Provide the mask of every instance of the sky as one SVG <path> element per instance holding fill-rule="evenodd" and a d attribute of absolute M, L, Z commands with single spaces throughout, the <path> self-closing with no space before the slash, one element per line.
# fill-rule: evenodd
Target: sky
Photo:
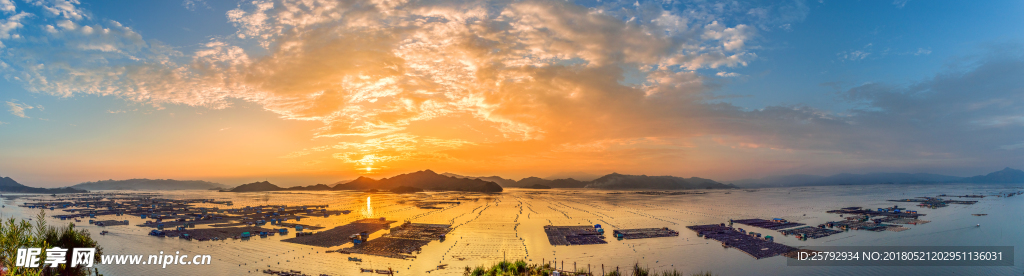
<path fill-rule="evenodd" d="M 1023 1 L 567 1 L 563 0 L 475 1 L 358 0 L 154 1 L 0 0 L 0 159 L 0 173 L 29 186 L 56 187 L 107 179 L 199 179 L 235 185 L 263 179 L 285 186 L 331 183 L 363 176 L 378 178 L 427 169 L 473 176 L 495 175 L 516 179 L 530 176 L 628 174 L 695 176 L 724 181 L 773 175 L 887 172 L 934 173 L 963 176 L 983 174 L 1007 167 L 1024 168 L 1024 16 Z"/>

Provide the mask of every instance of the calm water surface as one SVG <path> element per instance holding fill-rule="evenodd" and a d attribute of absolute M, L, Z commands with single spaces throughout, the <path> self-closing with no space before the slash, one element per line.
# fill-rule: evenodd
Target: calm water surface
<path fill-rule="evenodd" d="M 209 198 L 234 201 L 234 206 L 327 204 L 331 210 L 353 210 L 349 215 L 305 219 L 299 223 L 330 228 L 368 217 L 384 217 L 401 222 L 453 224 L 454 229 L 444 242 L 430 242 L 412 261 L 361 255 L 362 263 L 346 261 L 350 255 L 323 252 L 351 246 L 324 248 L 281 242 L 281 236 L 240 241 L 199 242 L 146 236 L 151 229 L 133 226 L 145 221 L 137 217 L 100 217 L 96 219 L 130 219 L 132 226 L 99 227 L 90 225 L 78 226 L 90 230 L 107 254 L 151 254 L 180 252 L 188 255 L 211 254 L 214 264 L 201 266 L 102 265 L 98 268 L 106 275 L 263 275 L 261 269 L 298 270 L 310 275 L 358 275 L 358 268 L 395 269 L 399 275 L 461 275 L 463 267 L 490 264 L 504 259 L 524 259 L 534 262 L 554 260 L 570 269 L 573 265 L 598 271 L 630 266 L 636 262 L 657 269 L 676 269 L 685 273 L 712 271 L 720 275 L 1019 275 L 1024 274 L 1024 253 L 1017 252 L 1014 267 L 789 267 L 784 256 L 756 260 L 738 250 L 722 248 L 718 242 L 699 238 L 684 226 L 726 222 L 730 219 L 779 217 L 814 226 L 840 217 L 824 211 L 853 206 L 876 208 L 898 204 L 887 200 L 946 194 L 991 194 L 1021 190 L 1022 185 L 871 185 L 851 186 L 759 189 L 755 191 L 711 191 L 703 195 L 661 195 L 614 194 L 610 191 L 506 189 L 504 193 L 493 195 L 448 193 L 425 193 L 406 195 L 339 192 L 220 193 L 208 191 L 178 191 L 161 193 L 164 198 Z M 904 204 L 927 215 L 921 218 L 932 222 L 901 232 L 850 231 L 824 238 L 802 241 L 762 228 L 754 231 L 776 236 L 776 242 L 792 246 L 895 245 L 999 245 L 1024 246 L 1024 195 L 1008 198 L 986 197 L 974 205 L 957 205 L 936 209 L 926 209 Z M 551 247 L 543 231 L 543 225 L 587 225 L 600 224 L 608 229 L 667 227 L 681 232 L 679 237 L 616 241 L 608 235 L 609 244 Z M 2 217 L 33 218 L 37 210 L 14 207 L 25 200 L 2 200 Z M 460 197 L 462 203 L 438 210 L 417 208 L 414 203 L 423 200 L 451 200 Z M 449 264 L 449 269 L 434 270 L 438 264 Z M 371 240 L 385 233 L 381 231 L 371 235 Z M 988 213 L 985 217 L 970 216 L 974 213 Z M 97 235 L 102 230 L 111 231 L 107 236 Z M 67 223 L 52 218 L 49 223 Z"/>

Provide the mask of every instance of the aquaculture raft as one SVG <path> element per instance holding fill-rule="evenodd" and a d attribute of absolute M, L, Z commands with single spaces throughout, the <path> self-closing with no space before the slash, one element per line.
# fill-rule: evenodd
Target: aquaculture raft
<path fill-rule="evenodd" d="M 698 237 L 703 237 L 707 239 L 713 239 L 722 242 L 723 247 L 729 247 L 738 249 L 757 259 L 767 258 L 790 253 L 798 249 L 792 247 L 766 240 L 768 237 L 762 238 L 756 237 L 756 233 L 745 234 L 738 231 L 731 227 L 720 225 L 696 225 L 686 227 L 698 233 Z"/>
<path fill-rule="evenodd" d="M 613 236 L 617 238 L 628 239 L 642 239 L 646 238 L 667 237 L 677 236 L 680 234 L 678 232 L 667 228 L 642 228 L 640 229 L 621 229 L 613 231 Z"/>
<path fill-rule="evenodd" d="M 784 235 L 798 235 L 802 238 L 808 238 L 815 239 L 825 237 L 843 232 L 836 230 L 817 227 L 806 226 L 799 228 L 779 231 Z"/>
<path fill-rule="evenodd" d="M 298 236 L 297 237 L 283 240 L 284 242 L 288 242 L 307 245 L 323 247 L 333 247 L 342 245 L 352 241 L 347 237 L 364 232 L 371 234 L 381 230 L 389 228 L 390 224 L 397 221 L 388 221 L 381 219 L 364 219 L 345 225 L 336 227 L 332 229 L 320 232 L 314 235 Z"/>
<path fill-rule="evenodd" d="M 805 225 L 806 224 L 790 222 L 784 220 L 778 219 L 774 220 L 754 219 L 743 219 L 741 220 L 731 220 L 731 222 L 767 229 L 774 230 L 796 227 Z"/>
<path fill-rule="evenodd" d="M 443 241 L 447 233 L 451 231 L 451 225 L 443 224 L 418 224 L 407 222 L 395 228 L 392 228 L 389 234 L 386 234 L 382 237 L 358 244 L 352 247 L 339 250 L 340 253 L 351 253 L 373 255 L 400 259 L 415 258 L 411 253 L 420 251 L 422 247 L 428 244 L 433 240 L 438 240 Z"/>
<path fill-rule="evenodd" d="M 551 245 L 577 245 L 600 244 L 607 244 L 601 232 L 594 226 L 549 226 L 544 226 L 544 230 L 547 235 Z"/>

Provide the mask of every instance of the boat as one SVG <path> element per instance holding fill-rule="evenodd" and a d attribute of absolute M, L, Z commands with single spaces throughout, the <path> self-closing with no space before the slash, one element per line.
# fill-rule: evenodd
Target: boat
<path fill-rule="evenodd" d="M 373 269 L 360 268 L 361 272 L 368 272 L 372 273 L 373 271 Z"/>
<path fill-rule="evenodd" d="M 974 216 L 986 216 L 989 214 L 971 214 Z"/>
<path fill-rule="evenodd" d="M 361 262 L 362 260 L 360 258 L 354 257 L 348 257 L 349 262 L 350 261 Z"/>
<path fill-rule="evenodd" d="M 105 230 L 103 231 L 102 232 L 101 230 L 100 235 L 105 235 L 110 232 L 107 231 Z"/>

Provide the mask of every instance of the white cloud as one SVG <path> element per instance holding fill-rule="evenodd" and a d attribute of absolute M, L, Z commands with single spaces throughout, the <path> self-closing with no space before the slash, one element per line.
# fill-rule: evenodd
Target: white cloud
<path fill-rule="evenodd" d="M 929 55 L 932 51 L 929 49 L 920 48 L 915 52 L 912 54 L 916 56 L 919 55 Z"/>
<path fill-rule="evenodd" d="M 935 94 L 907 92 L 917 89 L 864 85 L 848 93 L 866 108 L 838 114 L 803 106 L 772 106 L 750 111 L 724 103 L 712 102 L 706 68 L 719 77 L 741 76 L 725 68 L 745 66 L 757 57 L 757 31 L 782 25 L 759 20 L 758 16 L 777 13 L 777 8 L 754 12 L 743 3 L 723 2 L 722 11 L 697 5 L 698 12 L 666 10 L 655 4 L 630 2 L 604 3 L 594 9 L 559 0 L 537 0 L 508 2 L 464 1 L 286 1 L 247 1 L 225 15 L 239 30 L 230 37 L 217 37 L 190 53 L 181 53 L 156 41 L 149 41 L 118 22 L 32 16 L 33 24 L 60 34 L 42 34 L 63 43 L 35 43 L 44 39 L 11 40 L 11 55 L 0 57 L 10 67 L 4 72 L 23 81 L 31 91 L 63 96 L 108 95 L 153 105 L 177 104 L 227 109 L 234 100 L 254 103 L 285 119 L 321 122 L 314 135 L 337 140 L 336 144 L 296 152 L 290 156 L 303 156 L 322 151 L 343 152 L 332 156 L 347 162 L 364 163 L 401 160 L 458 160 L 456 148 L 493 143 L 536 143 L 585 150 L 609 145 L 613 142 L 662 137 L 728 136 L 739 145 L 813 151 L 847 152 L 866 159 L 903 154 L 909 157 L 931 149 L 953 155 L 968 156 L 929 136 L 944 131 L 939 127 L 948 116 L 928 116 L 953 112 L 975 121 L 1007 114 L 979 114 L 971 112 L 1010 113 L 1006 110 L 961 111 L 955 90 L 941 90 L 965 83 L 976 85 L 986 97 L 1012 103 L 1002 90 L 1015 91 L 1012 85 L 991 86 L 991 82 L 974 82 L 971 74 L 958 79 L 944 75 L 917 85 L 943 91 Z M 990 149 L 1007 144 L 1005 134 L 988 133 L 963 139 L 993 139 L 975 142 Z M 455 128 L 472 129 L 462 140 L 434 137 L 426 130 Z M 872 54 L 866 49 L 838 53 L 842 60 L 863 60 Z M 622 84 L 627 69 L 639 72 L 639 84 Z M 987 71 L 977 71 L 978 78 L 1013 83 Z M 758 20 L 725 20 L 722 15 L 738 14 Z M 987 127 L 959 122 L 958 130 Z M 926 140 L 902 149 L 898 141 Z M 893 143 L 879 143 L 877 137 L 892 138 Z M 413 156 L 400 150 L 422 152 Z"/>
<path fill-rule="evenodd" d="M 27 104 L 23 104 L 10 101 L 8 101 L 6 102 L 9 107 L 9 112 L 13 115 L 23 118 L 31 118 L 27 116 L 26 117 L 25 110 L 26 110 L 35 108 L 32 106 Z"/>
<path fill-rule="evenodd" d="M 19 37 L 21 36 L 15 32 L 25 25 L 21 22 L 32 15 L 22 12 L 4 19 L 0 20 L 0 48 L 4 48 L 3 40 L 6 40 Z"/>
<path fill-rule="evenodd" d="M 197 6 L 209 7 L 205 0 L 183 0 L 182 4 L 187 10 L 194 11 Z"/>
<path fill-rule="evenodd" d="M 837 54 L 841 59 L 855 61 L 862 60 L 871 55 L 871 53 L 858 50 L 854 50 L 856 51 L 844 51 Z"/>
<path fill-rule="evenodd" d="M 16 4 L 12 1 L 14 0 L 0 0 L 0 11 L 2 11 L 5 13 L 12 13 L 16 11 Z"/>
<path fill-rule="evenodd" d="M 77 0 L 25 0 L 29 3 L 40 8 L 49 16 L 57 16 L 73 20 L 80 20 L 85 18 L 84 12 L 76 6 L 81 3 Z"/>

